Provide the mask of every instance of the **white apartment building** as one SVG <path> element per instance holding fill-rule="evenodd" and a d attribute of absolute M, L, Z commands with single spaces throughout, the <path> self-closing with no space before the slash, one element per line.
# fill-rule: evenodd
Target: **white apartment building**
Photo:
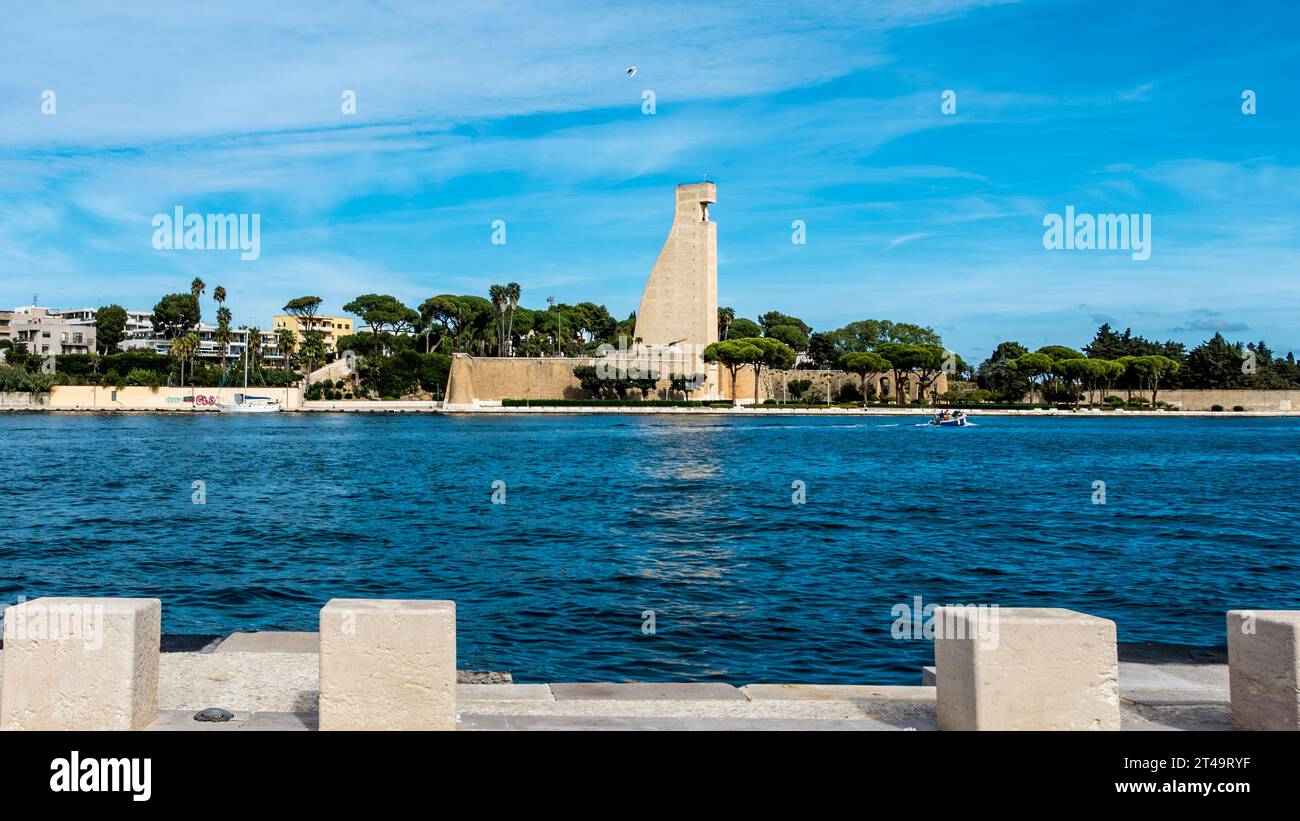
<path fill-rule="evenodd" d="M 150 350 L 162 354 L 168 354 L 171 349 L 171 341 L 160 334 L 156 334 L 150 325 L 148 329 L 135 332 L 118 344 L 121 350 Z M 199 338 L 198 359 L 220 362 L 222 358 L 221 348 L 216 339 L 216 326 L 201 322 L 196 332 Z M 228 364 L 243 358 L 249 335 L 249 328 L 231 328 L 231 340 L 224 358 Z M 276 333 L 262 331 L 260 335 L 260 352 L 263 360 L 272 363 L 283 362 L 283 356 L 279 351 Z"/>
<path fill-rule="evenodd" d="M 68 320 L 58 311 L 33 305 L 14 308 L 10 323 L 10 339 L 16 345 L 22 345 L 27 352 L 38 355 L 86 354 L 95 351 L 95 328 L 93 323 L 87 325 Z"/>
<path fill-rule="evenodd" d="M 125 325 L 125 332 L 127 336 L 141 332 L 152 331 L 151 311 L 144 311 L 126 310 L 127 317 Z M 82 307 L 70 309 L 61 309 L 54 312 L 75 324 L 94 325 L 98 309 Z"/>
<path fill-rule="evenodd" d="M 29 352 L 46 355 L 57 354 L 90 353 L 96 351 L 96 308 L 82 307 L 67 309 L 52 309 L 34 305 L 15 308 L 13 312 L 0 312 L 0 339 L 11 338 L 14 343 L 22 343 Z M 151 350 L 163 354 L 170 353 L 171 341 L 154 332 L 151 311 L 128 310 L 124 338 L 118 345 L 119 350 Z M 216 326 L 201 322 L 197 330 L 200 341 L 198 359 L 221 362 L 221 349 L 216 340 Z M 242 359 L 248 338 L 248 328 L 231 328 L 232 338 L 225 356 L 227 362 Z M 275 332 L 260 333 L 262 359 L 272 363 L 283 362 Z"/>

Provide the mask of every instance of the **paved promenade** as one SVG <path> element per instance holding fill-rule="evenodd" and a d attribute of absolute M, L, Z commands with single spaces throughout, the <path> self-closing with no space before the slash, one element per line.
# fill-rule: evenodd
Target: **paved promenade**
<path fill-rule="evenodd" d="M 460 671 L 457 696 L 458 729 L 467 730 L 936 730 L 935 687 L 923 685 L 930 672 L 917 670 L 917 686 L 785 684 L 665 683 L 515 683 L 509 674 Z M 247 633 L 213 639 L 166 638 L 161 659 L 159 696 L 160 718 L 152 729 L 216 731 L 315 730 L 317 723 L 319 668 L 319 633 Z M 1120 645 L 1120 685 L 1123 730 L 1230 730 L 1227 667 L 1221 650 Z M 235 714 L 231 722 L 196 723 L 193 714 L 206 707 L 222 707 Z"/>
<path fill-rule="evenodd" d="M 503 406 L 499 404 L 463 405 L 447 405 L 438 401 L 384 401 L 342 400 L 340 401 L 305 401 L 297 411 L 324 413 L 430 413 L 516 415 L 614 414 L 685 415 L 721 415 L 755 417 L 778 416 L 866 416 L 931 418 L 941 408 L 937 406 L 844 408 L 839 407 L 784 408 L 777 406 L 682 407 L 668 406 Z M 1300 416 L 1300 410 L 1290 411 L 1140 411 L 1124 410 L 1110 411 L 1082 408 L 1077 411 L 1052 409 L 982 409 L 976 406 L 952 406 L 948 409 L 963 409 L 973 418 L 981 416 L 1057 416 L 1070 418 L 1117 417 L 1209 417 L 1220 418 Z"/>
<path fill-rule="evenodd" d="M 611 414 L 616 415 L 712 415 L 753 417 L 780 416 L 831 416 L 932 417 L 940 406 L 809 407 L 799 408 L 772 406 L 680 407 L 672 406 L 504 406 L 498 403 L 474 405 L 451 405 L 431 400 L 393 400 L 387 401 L 343 400 L 335 401 L 317 400 L 304 402 L 289 412 L 325 413 L 416 414 L 561 415 Z M 1300 410 L 1214 411 L 1205 410 L 1153 411 L 1082 409 L 1076 411 L 1052 409 L 996 409 L 953 405 L 946 409 L 962 409 L 973 418 L 984 416 L 1056 416 L 1070 418 L 1116 417 L 1208 417 L 1225 419 L 1247 417 L 1298 417 Z M 196 407 L 183 405 L 163 408 L 146 406 L 93 407 L 81 404 L 62 404 L 53 401 L 9 403 L 0 394 L 0 413 L 55 413 L 79 415 L 166 415 L 219 412 L 215 406 Z"/>

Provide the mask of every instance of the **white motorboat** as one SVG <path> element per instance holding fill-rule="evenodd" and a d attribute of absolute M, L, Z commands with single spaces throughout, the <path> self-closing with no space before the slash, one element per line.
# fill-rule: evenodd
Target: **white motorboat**
<path fill-rule="evenodd" d="M 966 416 L 963 411 L 956 411 L 952 416 L 948 416 L 946 412 L 937 415 L 929 421 L 929 425 L 948 427 L 959 427 L 966 426 L 968 423 Z"/>

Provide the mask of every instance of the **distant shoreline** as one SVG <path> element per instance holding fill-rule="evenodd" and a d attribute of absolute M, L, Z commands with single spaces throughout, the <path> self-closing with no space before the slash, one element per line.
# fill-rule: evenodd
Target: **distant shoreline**
<path fill-rule="evenodd" d="M 858 417 L 932 417 L 939 409 L 867 408 L 763 408 L 588 406 L 503 407 L 499 406 L 462 407 L 443 407 L 437 402 L 394 401 L 390 402 L 327 402 L 311 403 L 282 413 L 315 414 L 354 413 L 372 414 L 417 413 L 466 416 L 491 415 L 697 415 L 760 418 L 769 416 Z M 1098 411 L 990 409 L 952 407 L 947 410 L 962 410 L 972 417 L 1043 417 L 1084 419 L 1107 418 L 1223 418 L 1300 417 L 1300 411 L 1140 411 L 1134 410 Z M 164 416 L 219 415 L 217 410 L 193 410 L 60 407 L 56 406 L 0 405 L 0 413 L 87 415 L 139 415 Z"/>

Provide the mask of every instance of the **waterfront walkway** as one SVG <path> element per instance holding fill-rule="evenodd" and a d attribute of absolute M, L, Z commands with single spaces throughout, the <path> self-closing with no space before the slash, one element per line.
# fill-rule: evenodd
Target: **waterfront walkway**
<path fill-rule="evenodd" d="M 936 704 L 934 686 L 780 684 L 670 683 L 515 683 L 509 674 L 461 671 L 457 697 L 458 729 L 469 730 L 936 730 Z M 315 730 L 317 722 L 319 667 L 319 633 L 241 633 L 225 638 L 166 637 L 161 662 L 157 730 Z M 1227 668 L 1222 650 L 1120 645 L 1119 676 L 1123 730 L 1229 730 L 1231 725 Z M 225 723 L 196 723 L 193 714 L 206 707 L 223 707 L 235 715 Z M 918 671 L 918 681 L 928 680 L 928 672 Z"/>
<path fill-rule="evenodd" d="M 977 406 L 893 406 L 847 407 L 784 407 L 772 405 L 756 406 L 699 407 L 626 405 L 504 406 L 499 403 L 485 403 L 477 405 L 447 405 L 439 401 L 376 401 L 356 400 L 322 401 L 305 401 L 297 410 L 303 412 L 330 413 L 430 413 L 508 415 L 620 414 L 653 415 L 716 415 L 752 417 L 783 416 L 873 416 L 892 417 L 905 416 L 931 418 L 940 409 L 962 409 L 973 418 L 980 416 L 1057 416 L 1070 418 L 1117 417 L 1206 417 L 1223 418 L 1300 416 L 1300 411 L 1260 411 L 1218 412 L 1206 410 L 1171 411 L 1159 410 L 1108 410 L 1081 408 L 1077 410 L 1059 409 L 984 409 Z"/>

